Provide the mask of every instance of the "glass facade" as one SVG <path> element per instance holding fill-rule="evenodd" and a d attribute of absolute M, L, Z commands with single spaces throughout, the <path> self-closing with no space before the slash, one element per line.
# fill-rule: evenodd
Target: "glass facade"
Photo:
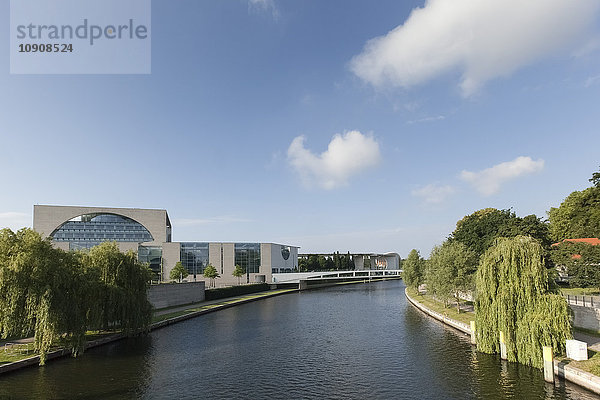
<path fill-rule="evenodd" d="M 153 238 L 149 231 L 141 224 L 129 218 L 114 214 L 86 214 L 68 221 L 58 228 L 51 236 L 54 241 L 61 242 L 79 242 L 72 247 L 89 248 L 105 241 L 130 242 L 152 242 Z"/>
<path fill-rule="evenodd" d="M 182 242 L 180 245 L 180 259 L 182 264 L 194 278 L 203 274 L 204 269 L 208 263 L 209 255 L 209 247 L 208 243 L 200 242 Z"/>
<path fill-rule="evenodd" d="M 247 273 L 259 273 L 260 269 L 261 262 L 260 243 L 235 243 L 235 265 L 240 265 Z"/>
<path fill-rule="evenodd" d="M 138 260 L 143 263 L 147 263 L 155 275 L 155 279 L 156 278 L 160 280 L 162 277 L 162 248 L 159 246 L 138 246 Z"/>
<path fill-rule="evenodd" d="M 69 250 L 84 250 L 89 249 L 100 244 L 101 244 L 101 242 L 91 241 L 80 242 L 76 241 L 72 241 L 70 242 L 69 243 Z"/>

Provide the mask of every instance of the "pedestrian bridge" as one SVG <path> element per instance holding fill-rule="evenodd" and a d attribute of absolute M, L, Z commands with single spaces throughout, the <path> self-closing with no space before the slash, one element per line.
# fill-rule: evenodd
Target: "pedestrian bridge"
<path fill-rule="evenodd" d="M 297 273 L 272 273 L 272 283 L 276 283 L 280 284 L 287 283 L 299 283 L 300 281 L 323 280 L 366 280 L 388 278 L 396 278 L 401 277 L 402 269 L 395 270 L 372 270 L 328 271 L 307 272 Z"/>

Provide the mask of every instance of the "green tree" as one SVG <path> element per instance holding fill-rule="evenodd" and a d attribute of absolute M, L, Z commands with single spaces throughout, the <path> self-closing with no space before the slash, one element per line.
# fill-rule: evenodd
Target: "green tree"
<path fill-rule="evenodd" d="M 100 327 L 104 329 L 115 328 L 121 329 L 123 333 L 129 336 L 148 331 L 152 315 L 152 307 L 147 298 L 147 292 L 152 275 L 152 271 L 145 265 L 139 262 L 136 255 L 133 251 L 122 253 L 115 242 L 104 242 L 82 255 L 82 261 L 87 273 L 96 278 L 91 280 L 96 283 L 92 290 L 95 301 L 90 313 L 91 326 Z"/>
<path fill-rule="evenodd" d="M 600 171 L 593 173 L 592 178 L 589 179 L 590 182 L 592 182 L 593 186 L 598 187 L 600 187 Z"/>
<path fill-rule="evenodd" d="M 348 251 L 345 257 L 345 261 L 344 259 L 345 265 L 345 270 L 354 270 L 355 268 L 355 266 L 349 251 Z"/>
<path fill-rule="evenodd" d="M 204 277 L 210 279 L 210 286 L 213 287 L 215 286 L 215 279 L 221 276 L 217 272 L 216 268 L 209 263 L 205 268 L 203 274 Z"/>
<path fill-rule="evenodd" d="M 570 278 L 569 282 L 572 287 L 595 287 L 600 288 L 600 246 L 584 243 L 566 241 L 552 247 L 551 256 L 554 263 L 557 267 L 562 269 L 567 273 Z"/>
<path fill-rule="evenodd" d="M 180 282 L 182 282 L 184 278 L 188 276 L 189 274 L 188 270 L 184 267 L 180 261 L 178 261 L 170 272 L 169 276 L 171 280 L 177 280 Z"/>
<path fill-rule="evenodd" d="M 245 271 L 240 265 L 236 265 L 232 274 L 232 275 L 238 279 L 238 285 L 240 285 L 240 278 L 245 274 L 247 273 Z"/>
<path fill-rule="evenodd" d="M 426 274 L 427 291 L 442 300 L 447 304 L 450 299 L 454 299 L 456 303 L 458 312 L 460 312 L 460 300 L 462 295 L 473 291 L 473 273 L 475 272 L 478 260 L 477 255 L 462 243 L 454 241 L 446 241 L 440 246 L 436 246 L 432 251 L 427 265 Z"/>
<path fill-rule="evenodd" d="M 412 249 L 403 265 L 402 279 L 407 286 L 412 288 L 417 289 L 420 284 L 424 283 L 424 267 L 425 263 L 416 249 Z"/>
<path fill-rule="evenodd" d="M 300 258 L 299 256 L 298 261 L 298 271 L 301 272 L 308 272 L 308 263 L 306 258 Z"/>
<path fill-rule="evenodd" d="M 476 274 L 476 297 L 475 302 L 477 349 L 490 354 L 499 352 L 499 331 L 504 332 L 508 360 L 518 362 L 538 368 L 543 367 L 542 346 L 552 346 L 555 352 L 562 353 L 565 348 L 565 340 L 571 338 L 571 329 L 568 314 L 568 307 L 565 299 L 558 295 L 550 293 L 548 285 L 547 270 L 544 265 L 544 249 L 534 238 L 522 236 L 511 238 L 498 238 L 483 256 Z"/>
<path fill-rule="evenodd" d="M 565 239 L 580 238 L 600 237 L 600 187 L 598 184 L 598 173 L 595 173 L 592 179 L 595 186 L 586 189 L 582 191 L 574 191 L 564 200 L 558 208 L 551 208 L 548 213 L 550 226 L 550 235 L 553 240 L 558 242 Z"/>
<path fill-rule="evenodd" d="M 61 337 L 75 356 L 84 349 L 84 336 L 87 329 L 87 313 L 90 307 L 91 296 L 88 286 L 89 282 L 79 261 L 78 255 L 53 248 L 48 239 L 42 239 L 38 233 L 28 228 L 24 228 L 15 233 L 8 229 L 0 230 L 0 337 L 5 338 L 12 336 L 25 337 L 34 336 L 34 348 L 40 355 L 40 364 L 44 365 L 49 348 Z"/>
<path fill-rule="evenodd" d="M 531 236 L 538 240 L 547 249 L 551 243 L 547 225 L 539 218 L 534 215 L 529 215 L 523 218 L 517 217 L 516 214 L 509 209 L 499 210 L 492 208 L 486 208 L 475 212 L 466 216 L 457 222 L 456 228 L 449 237 L 449 240 L 461 242 L 474 252 L 479 256 L 483 254 L 492 244 L 497 237 L 514 237 L 520 235 L 526 235 Z"/>

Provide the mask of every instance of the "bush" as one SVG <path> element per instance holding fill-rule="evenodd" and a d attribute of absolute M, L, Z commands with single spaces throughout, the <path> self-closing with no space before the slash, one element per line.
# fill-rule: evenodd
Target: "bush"
<path fill-rule="evenodd" d="M 260 284 L 255 284 L 238 286 L 234 286 L 222 288 L 208 289 L 205 292 L 205 300 L 213 300 L 230 297 L 247 294 L 263 291 L 269 290 L 271 285 L 264 283 L 258 283 Z"/>

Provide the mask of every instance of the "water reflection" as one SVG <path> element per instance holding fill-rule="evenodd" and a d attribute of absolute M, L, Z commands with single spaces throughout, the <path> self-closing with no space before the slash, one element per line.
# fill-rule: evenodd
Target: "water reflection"
<path fill-rule="evenodd" d="M 570 384 L 558 383 L 554 386 L 544 382 L 541 371 L 500 361 L 497 357 L 475 352 L 467 337 L 427 317 L 406 302 L 400 280 L 338 287 L 281 296 L 239 306 L 200 317 L 153 332 L 147 337 L 125 341 L 89 351 L 83 357 L 52 362 L 43 368 L 32 368 L 0 377 L 0 399 L 130 399 L 199 398 L 248 399 L 265 398 L 392 399 L 591 399 L 596 397 Z"/>

